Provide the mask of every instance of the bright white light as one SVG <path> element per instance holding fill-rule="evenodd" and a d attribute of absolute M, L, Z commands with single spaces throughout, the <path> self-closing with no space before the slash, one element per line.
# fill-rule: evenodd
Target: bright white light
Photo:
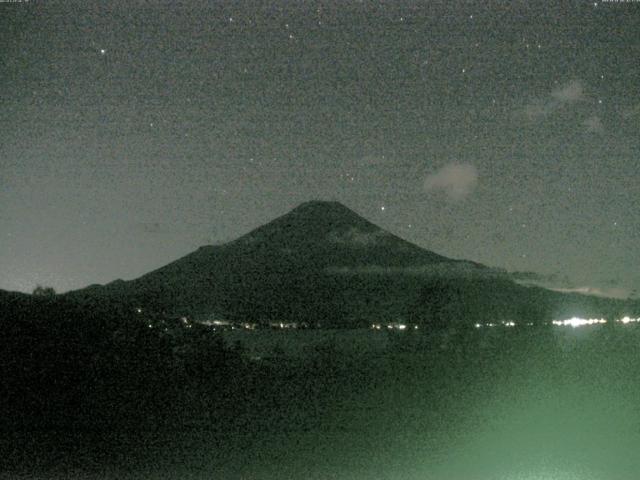
<path fill-rule="evenodd" d="M 626 316 L 622 318 L 618 321 L 624 324 L 633 323 L 640 321 L 640 319 L 638 318 L 631 318 L 627 316 Z"/>
<path fill-rule="evenodd" d="M 398 327 L 399 330 L 404 330 L 406 329 L 406 325 L 402 324 L 399 324 Z"/>
<path fill-rule="evenodd" d="M 555 326 L 578 328 L 576 327 L 599 325 L 609 323 L 605 318 L 587 318 L 573 317 L 562 320 L 553 320 L 552 323 Z M 516 325 L 514 321 L 503 321 L 498 324 L 494 323 L 475 323 L 474 327 L 478 329 L 485 327 L 494 327 L 500 325 L 506 327 L 515 327 Z M 640 323 L 640 317 L 636 318 L 626 316 L 614 321 L 626 325 L 632 323 Z M 534 325 L 531 321 L 526 324 L 532 326 Z"/>
<path fill-rule="evenodd" d="M 554 320 L 552 323 L 557 326 L 570 326 L 573 328 L 590 325 L 603 324 L 607 322 L 604 318 L 598 319 L 585 319 L 577 317 L 573 317 L 565 320 Z"/>

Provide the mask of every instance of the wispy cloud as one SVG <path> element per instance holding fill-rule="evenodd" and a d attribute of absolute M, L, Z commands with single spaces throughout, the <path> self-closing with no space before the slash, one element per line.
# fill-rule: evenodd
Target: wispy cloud
<path fill-rule="evenodd" d="M 426 192 L 435 192 L 440 191 L 444 193 L 450 200 L 457 201 L 463 200 L 474 190 L 478 183 L 478 173 L 476 167 L 470 164 L 458 164 L 452 163 L 441 168 L 437 171 L 427 176 L 424 181 L 424 188 Z"/>
<path fill-rule="evenodd" d="M 622 118 L 626 120 L 633 118 L 639 115 L 640 115 L 640 104 L 631 107 L 624 110 L 621 114 Z"/>
<path fill-rule="evenodd" d="M 534 120 L 545 117 L 554 111 L 556 107 L 556 102 L 555 102 L 537 100 L 530 103 L 525 106 L 523 112 L 526 117 L 530 120 Z"/>
<path fill-rule="evenodd" d="M 588 133 L 604 133 L 604 128 L 603 124 L 601 120 L 597 115 L 594 115 L 584 120 L 583 125 Z"/>
<path fill-rule="evenodd" d="M 372 264 L 368 265 L 352 267 L 344 266 L 330 266 L 326 268 L 327 273 L 342 275 L 404 275 L 429 276 L 445 278 L 449 277 L 460 278 L 502 278 L 504 273 L 495 269 L 483 267 L 471 262 L 460 261 L 458 262 L 442 262 L 425 265 L 399 266 L 385 266 Z"/>
<path fill-rule="evenodd" d="M 369 246 L 382 244 L 392 236 L 383 230 L 365 231 L 360 230 L 355 227 L 341 234 L 333 232 L 330 234 L 328 240 L 334 243 L 349 244 L 359 246 Z"/>
<path fill-rule="evenodd" d="M 625 299 L 630 297 L 631 293 L 630 289 L 620 288 L 604 288 L 585 286 L 580 287 L 564 288 L 558 288 L 546 287 L 551 290 L 562 293 L 579 293 L 579 294 L 610 298 Z"/>
<path fill-rule="evenodd" d="M 577 293 L 587 295 L 611 298 L 625 299 L 634 295 L 632 289 L 619 285 L 617 281 L 602 281 L 597 285 L 586 285 L 575 282 L 570 279 L 565 275 L 555 274 L 548 275 L 531 272 L 512 272 L 508 274 L 510 278 L 518 283 L 531 286 L 532 285 L 539 286 L 554 291 L 562 293 Z"/>
<path fill-rule="evenodd" d="M 580 80 L 573 80 L 553 89 L 548 95 L 531 101 L 525 106 L 523 112 L 528 119 L 533 120 L 543 118 L 553 113 L 565 104 L 572 104 L 586 99 L 585 88 Z"/>
<path fill-rule="evenodd" d="M 570 82 L 554 89 L 551 93 L 551 97 L 555 99 L 560 103 L 575 102 L 585 99 L 585 94 L 584 89 L 582 83 L 578 80 L 574 80 Z"/>

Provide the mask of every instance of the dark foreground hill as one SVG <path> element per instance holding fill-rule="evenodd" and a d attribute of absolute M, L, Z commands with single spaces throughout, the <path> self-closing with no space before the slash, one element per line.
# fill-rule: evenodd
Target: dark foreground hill
<path fill-rule="evenodd" d="M 240 321 L 270 322 L 295 321 L 317 326 L 349 327 L 366 325 L 378 321 L 429 321 L 435 319 L 460 321 L 462 312 L 466 322 L 500 319 L 538 321 L 549 321 L 556 315 L 594 315 L 617 314 L 628 309 L 626 303 L 575 295 L 564 295 L 540 288 L 517 285 L 503 272 L 469 261 L 450 259 L 412 244 L 378 227 L 338 202 L 306 202 L 286 214 L 236 240 L 220 246 L 206 246 L 167 265 L 131 281 L 118 281 L 69 293 L 67 297 L 86 302 L 107 300 L 177 315 L 209 316 Z"/>

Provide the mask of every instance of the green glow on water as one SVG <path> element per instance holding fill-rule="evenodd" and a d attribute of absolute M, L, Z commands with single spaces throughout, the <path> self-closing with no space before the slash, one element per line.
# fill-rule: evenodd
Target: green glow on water
<path fill-rule="evenodd" d="M 559 328 L 540 337 L 510 329 L 506 337 L 478 332 L 480 336 L 464 348 L 413 350 L 402 349 L 370 353 L 359 353 L 350 357 L 330 350 L 306 372 L 307 386 L 296 383 L 286 363 L 278 364 L 273 374 L 281 384 L 263 404 L 251 403 L 255 410 L 239 411 L 232 427 L 217 436 L 205 430 L 188 430 L 152 444 L 132 445 L 132 449 L 144 450 L 138 470 L 127 468 L 112 478 L 256 479 L 353 480 L 637 480 L 640 469 L 640 370 L 637 366 L 640 350 L 640 331 L 632 325 L 609 331 L 605 325 L 582 329 Z M 352 331 L 346 337 L 351 345 L 358 341 Z"/>

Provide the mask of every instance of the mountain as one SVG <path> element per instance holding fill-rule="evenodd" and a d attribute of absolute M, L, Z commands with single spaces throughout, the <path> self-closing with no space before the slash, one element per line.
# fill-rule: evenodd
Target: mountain
<path fill-rule="evenodd" d="M 540 311 L 541 297 L 554 299 L 547 302 L 557 303 L 558 293 L 517 285 L 503 272 L 469 261 L 451 259 L 419 247 L 380 228 L 338 202 L 313 201 L 302 204 L 286 214 L 225 245 L 203 247 L 167 265 L 131 281 L 119 280 L 103 286 L 95 285 L 66 294 L 81 301 L 114 301 L 173 314 L 204 316 L 210 315 L 232 319 L 263 322 L 282 321 L 306 321 L 311 324 L 327 326 L 352 326 L 404 318 L 433 317 L 433 312 L 424 306 L 463 301 L 474 306 L 474 313 L 483 312 L 482 302 L 496 297 L 496 291 L 510 292 L 507 297 L 486 311 L 494 315 L 515 315 L 531 306 L 536 311 Z M 509 302 L 520 307 L 502 312 Z"/>

